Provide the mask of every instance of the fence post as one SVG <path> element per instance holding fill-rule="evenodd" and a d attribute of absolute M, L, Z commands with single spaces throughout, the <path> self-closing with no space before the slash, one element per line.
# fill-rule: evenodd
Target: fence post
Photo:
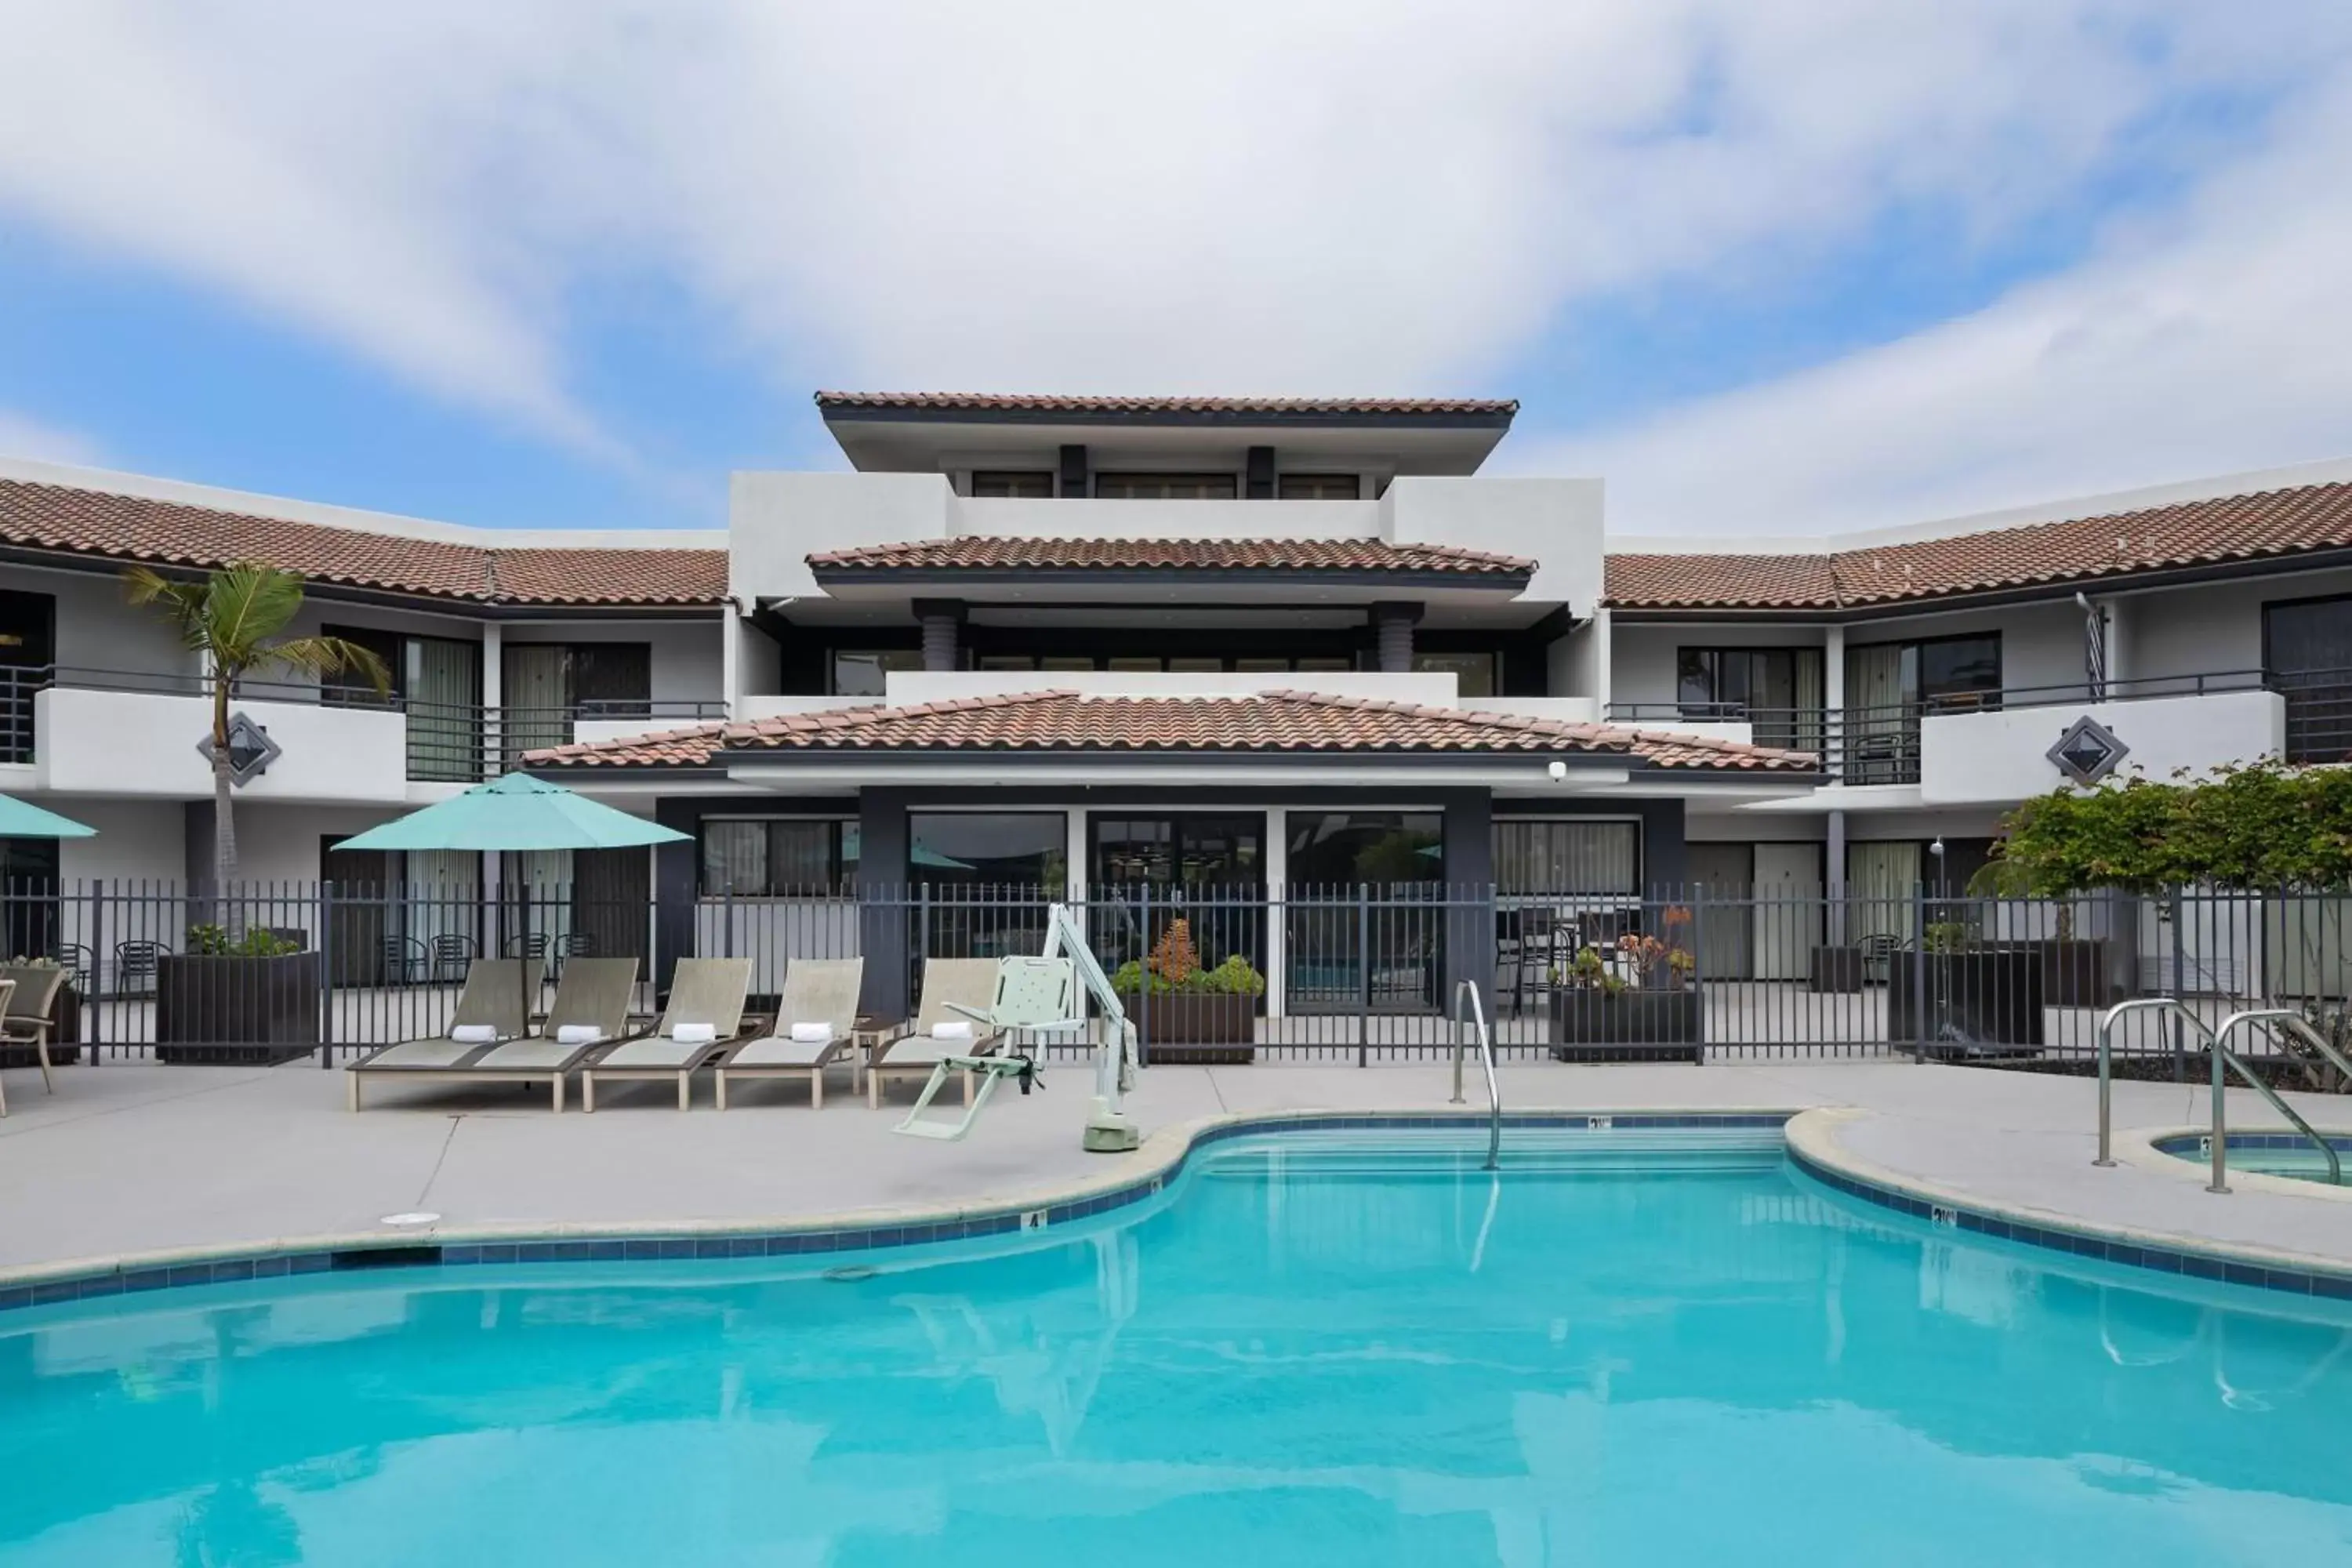
<path fill-rule="evenodd" d="M 105 883 L 101 881 L 85 884 L 89 893 L 91 914 L 89 924 L 91 957 L 90 972 L 84 1012 L 88 1019 L 87 1034 L 89 1044 L 89 1059 L 93 1068 L 101 1060 L 102 1016 L 104 934 L 103 913 Z"/>
<path fill-rule="evenodd" d="M 1703 963 L 1706 904 L 1708 886 L 1702 884 L 1687 889 L 1690 895 L 1691 987 L 1694 994 L 1697 1026 L 1695 1044 L 1700 1060 L 1704 1060 L 1707 1031 Z M 1668 977 L 1672 981 L 1671 951 L 1667 955 Z"/>
<path fill-rule="evenodd" d="M 1369 1026 L 1372 978 L 1369 934 L 1370 914 L 1369 886 L 1360 881 L 1356 886 L 1358 905 L 1357 941 L 1356 947 L 1360 971 L 1358 1003 L 1359 1068 L 1368 1067 Z"/>
<path fill-rule="evenodd" d="M 2171 943 L 2171 994 L 2185 1001 L 2187 994 L 2182 973 L 2185 945 L 2182 931 L 2184 910 L 2181 888 L 2176 884 L 2168 894 Z M 2187 1083 L 2186 1030 L 2179 1021 L 2168 1016 L 2164 1022 L 2172 1041 L 2176 1083 Z"/>
<path fill-rule="evenodd" d="M 1927 1060 L 1926 1047 L 1928 1037 L 1928 1005 L 1926 956 L 1927 906 L 1925 884 L 1915 880 L 1913 894 L 1913 937 L 1912 963 L 1914 992 L 1914 1008 L 1915 1063 L 1924 1066 Z"/>
<path fill-rule="evenodd" d="M 1150 884 L 1148 879 L 1140 883 L 1139 889 L 1139 944 L 1140 952 L 1137 1030 L 1138 1065 L 1148 1067 L 1150 1063 L 1152 1037 L 1149 1022 L 1151 1011 L 1152 980 L 1151 962 L 1152 947 L 1150 903 Z"/>
<path fill-rule="evenodd" d="M 332 883 L 322 879 L 318 884 L 314 908 L 319 929 L 317 946 L 320 984 L 320 1064 L 322 1070 L 331 1069 L 334 1043 L 334 989 Z"/>

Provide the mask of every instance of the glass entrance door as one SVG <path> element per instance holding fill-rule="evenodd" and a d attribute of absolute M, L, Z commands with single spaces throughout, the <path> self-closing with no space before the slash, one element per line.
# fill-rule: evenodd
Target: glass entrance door
<path fill-rule="evenodd" d="M 1091 936 L 1107 968 L 1148 957 L 1177 918 L 1185 921 L 1195 960 L 1208 968 L 1237 956 L 1264 972 L 1264 815 L 1253 813 L 1101 813 L 1089 816 L 1090 881 L 1095 887 Z"/>

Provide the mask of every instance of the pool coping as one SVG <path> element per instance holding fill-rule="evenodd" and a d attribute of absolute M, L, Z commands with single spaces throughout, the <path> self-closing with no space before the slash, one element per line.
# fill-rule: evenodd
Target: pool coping
<path fill-rule="evenodd" d="M 1242 1137 L 1307 1131 L 1474 1131 L 1488 1121 L 1484 1112 L 1274 1110 L 1225 1113 L 1171 1124 L 1152 1133 L 1134 1153 L 1107 1162 L 1104 1174 L 1028 1188 L 962 1207 L 878 1206 L 793 1218 L 617 1223 L 516 1223 L 369 1230 L 170 1248 L 0 1268 L 0 1312 L 168 1289 L 378 1268 L 795 1258 L 998 1237 L 1050 1230 L 1157 1197 L 1198 1152 Z M 1507 1111 L 1505 1130 L 1583 1131 L 1780 1130 L 1789 1160 L 1809 1178 L 1859 1200 L 1937 1226 L 2158 1272 L 2310 1296 L 2352 1299 L 2352 1261 L 2102 1223 L 2026 1205 L 2004 1203 L 1886 1168 L 1849 1152 L 1836 1139 L 1838 1128 L 1875 1113 L 1858 1108 L 1730 1108 L 1672 1111 L 1636 1108 Z M 2200 1128 L 2165 1128 L 2126 1134 L 2120 1146 L 2130 1164 L 2201 1181 L 2202 1167 L 2157 1148 L 2162 1140 L 2204 1135 Z M 2352 1201 L 2352 1192 L 2247 1172 L 2232 1177 L 2285 1195 Z"/>
<path fill-rule="evenodd" d="M 1055 1228 L 1152 1198 L 1181 1173 L 1193 1153 L 1234 1139 L 1266 1133 L 1333 1131 L 1473 1130 L 1487 1125 L 1486 1112 L 1277 1110 L 1227 1113 L 1171 1124 L 1154 1132 L 1129 1155 L 1106 1161 L 1105 1174 L 1013 1191 L 968 1206 L 877 1206 L 790 1218 L 608 1223 L 525 1222 L 448 1226 L 435 1225 L 202 1245 L 0 1268 L 0 1312 L 174 1288 L 395 1267 L 446 1268 L 485 1264 L 644 1261 L 795 1257 L 997 1237 Z M 1780 1130 L 1794 1112 L 1788 1108 L 1732 1108 L 1698 1111 L 1643 1109 L 1506 1111 L 1501 1121 L 1507 1130 Z"/>
<path fill-rule="evenodd" d="M 2210 1161 L 2193 1146 L 2210 1135 L 2210 1128 L 2186 1125 L 2137 1131 L 2124 1140 L 2118 1150 L 2119 1158 L 2136 1168 L 2196 1181 L 2201 1188 L 2210 1178 Z M 2334 1203 L 2352 1203 L 2352 1188 L 2232 1167 L 2226 1174 L 2231 1189 Z M 2228 1131 L 2229 1147 L 2307 1150 L 2311 1144 L 2299 1131 L 2251 1129 Z M 2315 1128 L 2343 1155 L 2352 1155 L 2352 1129 Z M 2164 1146 L 2185 1142 L 2193 1148 L 2187 1156 Z"/>
<path fill-rule="evenodd" d="M 2327 1299 L 2352 1300 L 2352 1261 L 2225 1241 L 2106 1223 L 2022 1204 L 2002 1202 L 1889 1169 L 1847 1150 L 1835 1137 L 1839 1129 L 1876 1113 L 1857 1108 L 1831 1106 L 1791 1115 L 1783 1131 L 1790 1160 L 1805 1174 L 1841 1193 L 1935 1226 L 2156 1272 Z M 2166 1129 L 2129 1135 L 2122 1144 L 2135 1168 L 2162 1169 L 2143 1164 L 2143 1157 L 2197 1179 L 2200 1167 L 2155 1149 L 2159 1138 L 2204 1135 L 2200 1129 Z M 2313 1184 L 2266 1178 L 2264 1191 L 2305 1198 Z"/>

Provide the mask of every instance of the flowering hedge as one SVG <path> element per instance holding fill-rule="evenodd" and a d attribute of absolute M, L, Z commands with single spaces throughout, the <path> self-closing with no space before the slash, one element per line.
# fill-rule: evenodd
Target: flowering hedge
<path fill-rule="evenodd" d="M 2197 884 L 2243 888 L 2352 887 L 2352 767 L 2300 767 L 2267 762 L 2217 770 L 2210 778 L 2162 783 L 2137 777 L 2088 789 L 2064 787 L 2021 805 L 2003 821 L 2004 838 L 1975 884 L 1979 890 L 2010 895 L 2055 896 L 2102 889 L 2146 891 Z"/>

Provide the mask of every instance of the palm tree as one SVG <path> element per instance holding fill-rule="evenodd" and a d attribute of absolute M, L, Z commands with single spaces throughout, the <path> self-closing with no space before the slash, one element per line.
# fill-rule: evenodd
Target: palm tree
<path fill-rule="evenodd" d="M 131 567 L 124 574 L 130 600 L 133 605 L 152 605 L 177 630 L 184 647 L 205 656 L 209 668 L 215 795 L 215 891 L 225 893 L 236 868 L 236 845 L 232 817 L 231 700 L 237 681 L 258 669 L 279 668 L 320 678 L 349 671 L 363 677 L 381 697 L 389 693 L 390 672 L 378 654 L 343 639 L 323 637 L 277 638 L 301 607 L 304 583 L 298 574 L 257 563 L 237 563 L 198 581 L 168 579 L 147 566 Z"/>

